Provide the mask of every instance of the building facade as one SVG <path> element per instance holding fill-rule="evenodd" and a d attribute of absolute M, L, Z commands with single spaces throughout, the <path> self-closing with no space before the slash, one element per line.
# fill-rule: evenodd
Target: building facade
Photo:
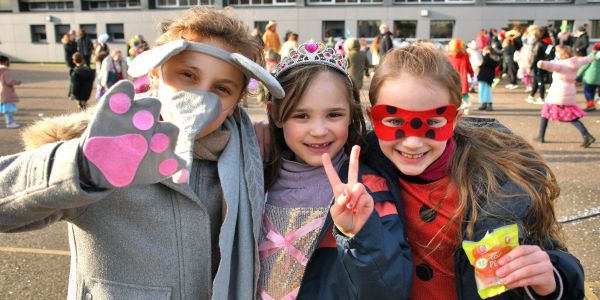
<path fill-rule="evenodd" d="M 111 49 L 120 49 L 126 53 L 128 39 L 139 33 L 151 44 L 159 33 L 157 23 L 166 18 L 177 18 L 185 8 L 195 5 L 210 5 L 218 8 L 231 7 L 251 26 L 263 28 L 269 19 L 277 21 L 280 35 L 289 30 L 299 33 L 300 40 L 347 36 L 364 37 L 369 38 L 378 34 L 378 26 L 383 22 L 388 23 L 397 39 L 423 39 L 446 40 L 455 36 L 466 40 L 474 39 L 480 29 L 498 28 L 531 24 L 560 26 L 565 21 L 571 26 L 586 25 L 591 41 L 600 41 L 600 0 L 0 0 L 0 54 L 10 56 L 14 61 L 37 62 L 64 62 L 64 51 L 60 39 L 65 32 L 82 28 L 94 38 L 105 33 L 110 35 L 109 45 Z"/>

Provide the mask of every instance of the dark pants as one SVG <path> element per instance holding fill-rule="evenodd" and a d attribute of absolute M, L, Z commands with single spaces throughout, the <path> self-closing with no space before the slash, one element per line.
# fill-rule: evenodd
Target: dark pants
<path fill-rule="evenodd" d="M 505 61 L 506 65 L 506 73 L 507 73 L 510 84 L 516 85 L 517 83 L 517 69 L 518 67 L 516 63 L 512 60 L 507 60 Z"/>
<path fill-rule="evenodd" d="M 531 93 L 529 94 L 533 97 L 535 95 L 539 87 L 540 92 L 540 96 L 543 100 L 545 97 L 545 84 L 547 81 L 549 74 L 547 71 L 540 69 L 536 68 L 534 71 L 535 75 L 535 81 L 532 87 Z"/>
<path fill-rule="evenodd" d="M 570 121 L 581 134 L 583 136 L 588 132 L 586 128 L 583 124 L 579 119 L 574 119 L 576 120 Z M 539 137 L 543 139 L 548 125 L 548 119 L 543 117 L 542 116 L 541 120 L 539 132 Z"/>
<path fill-rule="evenodd" d="M 584 83 L 583 85 L 583 89 L 585 98 L 588 103 L 591 102 L 593 103 L 597 88 L 600 96 L 600 87 L 597 85 L 593 85 Z"/>

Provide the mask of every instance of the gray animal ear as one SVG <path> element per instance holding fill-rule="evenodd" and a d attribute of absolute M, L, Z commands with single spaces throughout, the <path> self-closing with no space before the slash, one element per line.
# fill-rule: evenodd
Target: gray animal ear
<path fill-rule="evenodd" d="M 282 99 L 285 95 L 285 93 L 279 82 L 267 71 L 262 67 L 246 57 L 238 53 L 232 53 L 231 57 L 235 64 L 237 64 L 248 76 L 256 79 L 262 82 L 273 96 L 278 99 Z"/>
<path fill-rule="evenodd" d="M 155 47 L 143 52 L 137 56 L 129 63 L 128 74 L 133 77 L 139 77 L 149 73 L 152 69 L 161 65 L 173 56 L 185 50 L 188 46 L 188 42 L 185 40 L 177 40 Z"/>

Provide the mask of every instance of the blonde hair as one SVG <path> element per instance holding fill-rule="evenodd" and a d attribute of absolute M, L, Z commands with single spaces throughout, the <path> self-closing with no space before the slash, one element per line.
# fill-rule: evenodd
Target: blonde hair
<path fill-rule="evenodd" d="M 564 45 L 558 45 L 556 46 L 556 50 L 557 54 L 559 52 L 563 54 L 564 54 L 565 57 L 562 58 L 565 59 L 570 58 L 574 56 L 574 53 L 572 47 Z"/>
<path fill-rule="evenodd" d="M 348 128 L 348 138 L 344 146 L 344 151 L 349 155 L 352 145 L 361 144 L 366 134 L 366 127 L 361 105 L 359 92 L 355 85 L 350 81 L 347 75 L 328 66 L 317 64 L 306 64 L 291 68 L 278 76 L 278 80 L 285 91 L 285 97 L 282 99 L 275 99 L 269 94 L 267 99 L 269 106 L 269 112 L 268 117 L 271 140 L 270 147 L 271 158 L 265 165 L 265 183 L 266 189 L 270 188 L 275 182 L 279 175 L 282 163 L 282 152 L 289 149 L 285 141 L 283 133 L 283 129 L 276 126 L 282 124 L 288 120 L 299 103 L 300 98 L 310 86 L 319 73 L 324 72 L 328 72 L 334 75 L 337 80 L 344 85 L 344 91 L 350 107 L 350 124 Z"/>
<path fill-rule="evenodd" d="M 523 224 L 526 236 L 522 237 L 529 243 L 540 245 L 554 244 L 564 249 L 563 239 L 554 209 L 554 203 L 560 192 L 555 176 L 542 157 L 529 143 L 519 136 L 491 127 L 478 125 L 468 122 L 458 122 L 453 137 L 456 145 L 449 164 L 450 168 L 449 177 L 456 187 L 458 195 L 458 206 L 451 219 L 438 233 L 450 229 L 450 224 L 457 223 L 465 226 L 456 238 L 458 242 L 463 239 L 463 234 L 469 239 L 474 239 L 474 228 L 479 214 L 486 213 L 479 201 L 480 197 L 487 200 L 508 201 L 515 197 L 526 196 L 531 199 L 531 204 L 526 216 L 527 223 Z M 373 78 L 369 94 L 371 104 L 375 105 L 380 88 L 386 80 L 405 74 L 434 81 L 445 87 L 450 94 L 450 102 L 458 106 L 461 102 L 461 85 L 458 73 L 454 70 L 442 52 L 430 43 L 417 43 L 405 48 L 392 50 L 383 59 Z M 524 191 L 524 195 L 504 194 L 501 190 L 502 185 L 509 180 L 513 182 Z M 515 219 L 509 221 L 520 221 Z"/>
<path fill-rule="evenodd" d="M 61 41 L 62 44 L 67 44 L 71 39 L 71 35 L 70 33 L 66 33 L 62 36 Z"/>

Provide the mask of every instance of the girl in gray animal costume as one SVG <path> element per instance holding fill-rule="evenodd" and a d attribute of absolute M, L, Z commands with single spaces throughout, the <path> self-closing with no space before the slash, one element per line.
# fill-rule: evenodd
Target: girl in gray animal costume
<path fill-rule="evenodd" d="M 253 127 L 246 112 L 237 106 L 251 77 L 261 81 L 276 95 L 283 96 L 283 91 L 277 82 L 257 64 L 262 62 L 261 50 L 244 23 L 236 17 L 212 9 L 193 7 L 180 19 L 162 24 L 163 33 L 157 41 L 158 46 L 139 55 L 128 70 L 134 78 L 148 73 L 155 88 L 150 94 L 134 96 L 134 87 L 129 81 L 121 81 L 108 91 L 91 116 L 83 114 L 42 121 L 25 133 L 35 149 L 0 158 L 0 231 L 15 232 L 37 229 L 60 220 L 68 221 L 72 261 L 68 299 L 252 299 L 256 293 L 259 266 L 257 244 L 264 201 L 262 163 Z"/>

